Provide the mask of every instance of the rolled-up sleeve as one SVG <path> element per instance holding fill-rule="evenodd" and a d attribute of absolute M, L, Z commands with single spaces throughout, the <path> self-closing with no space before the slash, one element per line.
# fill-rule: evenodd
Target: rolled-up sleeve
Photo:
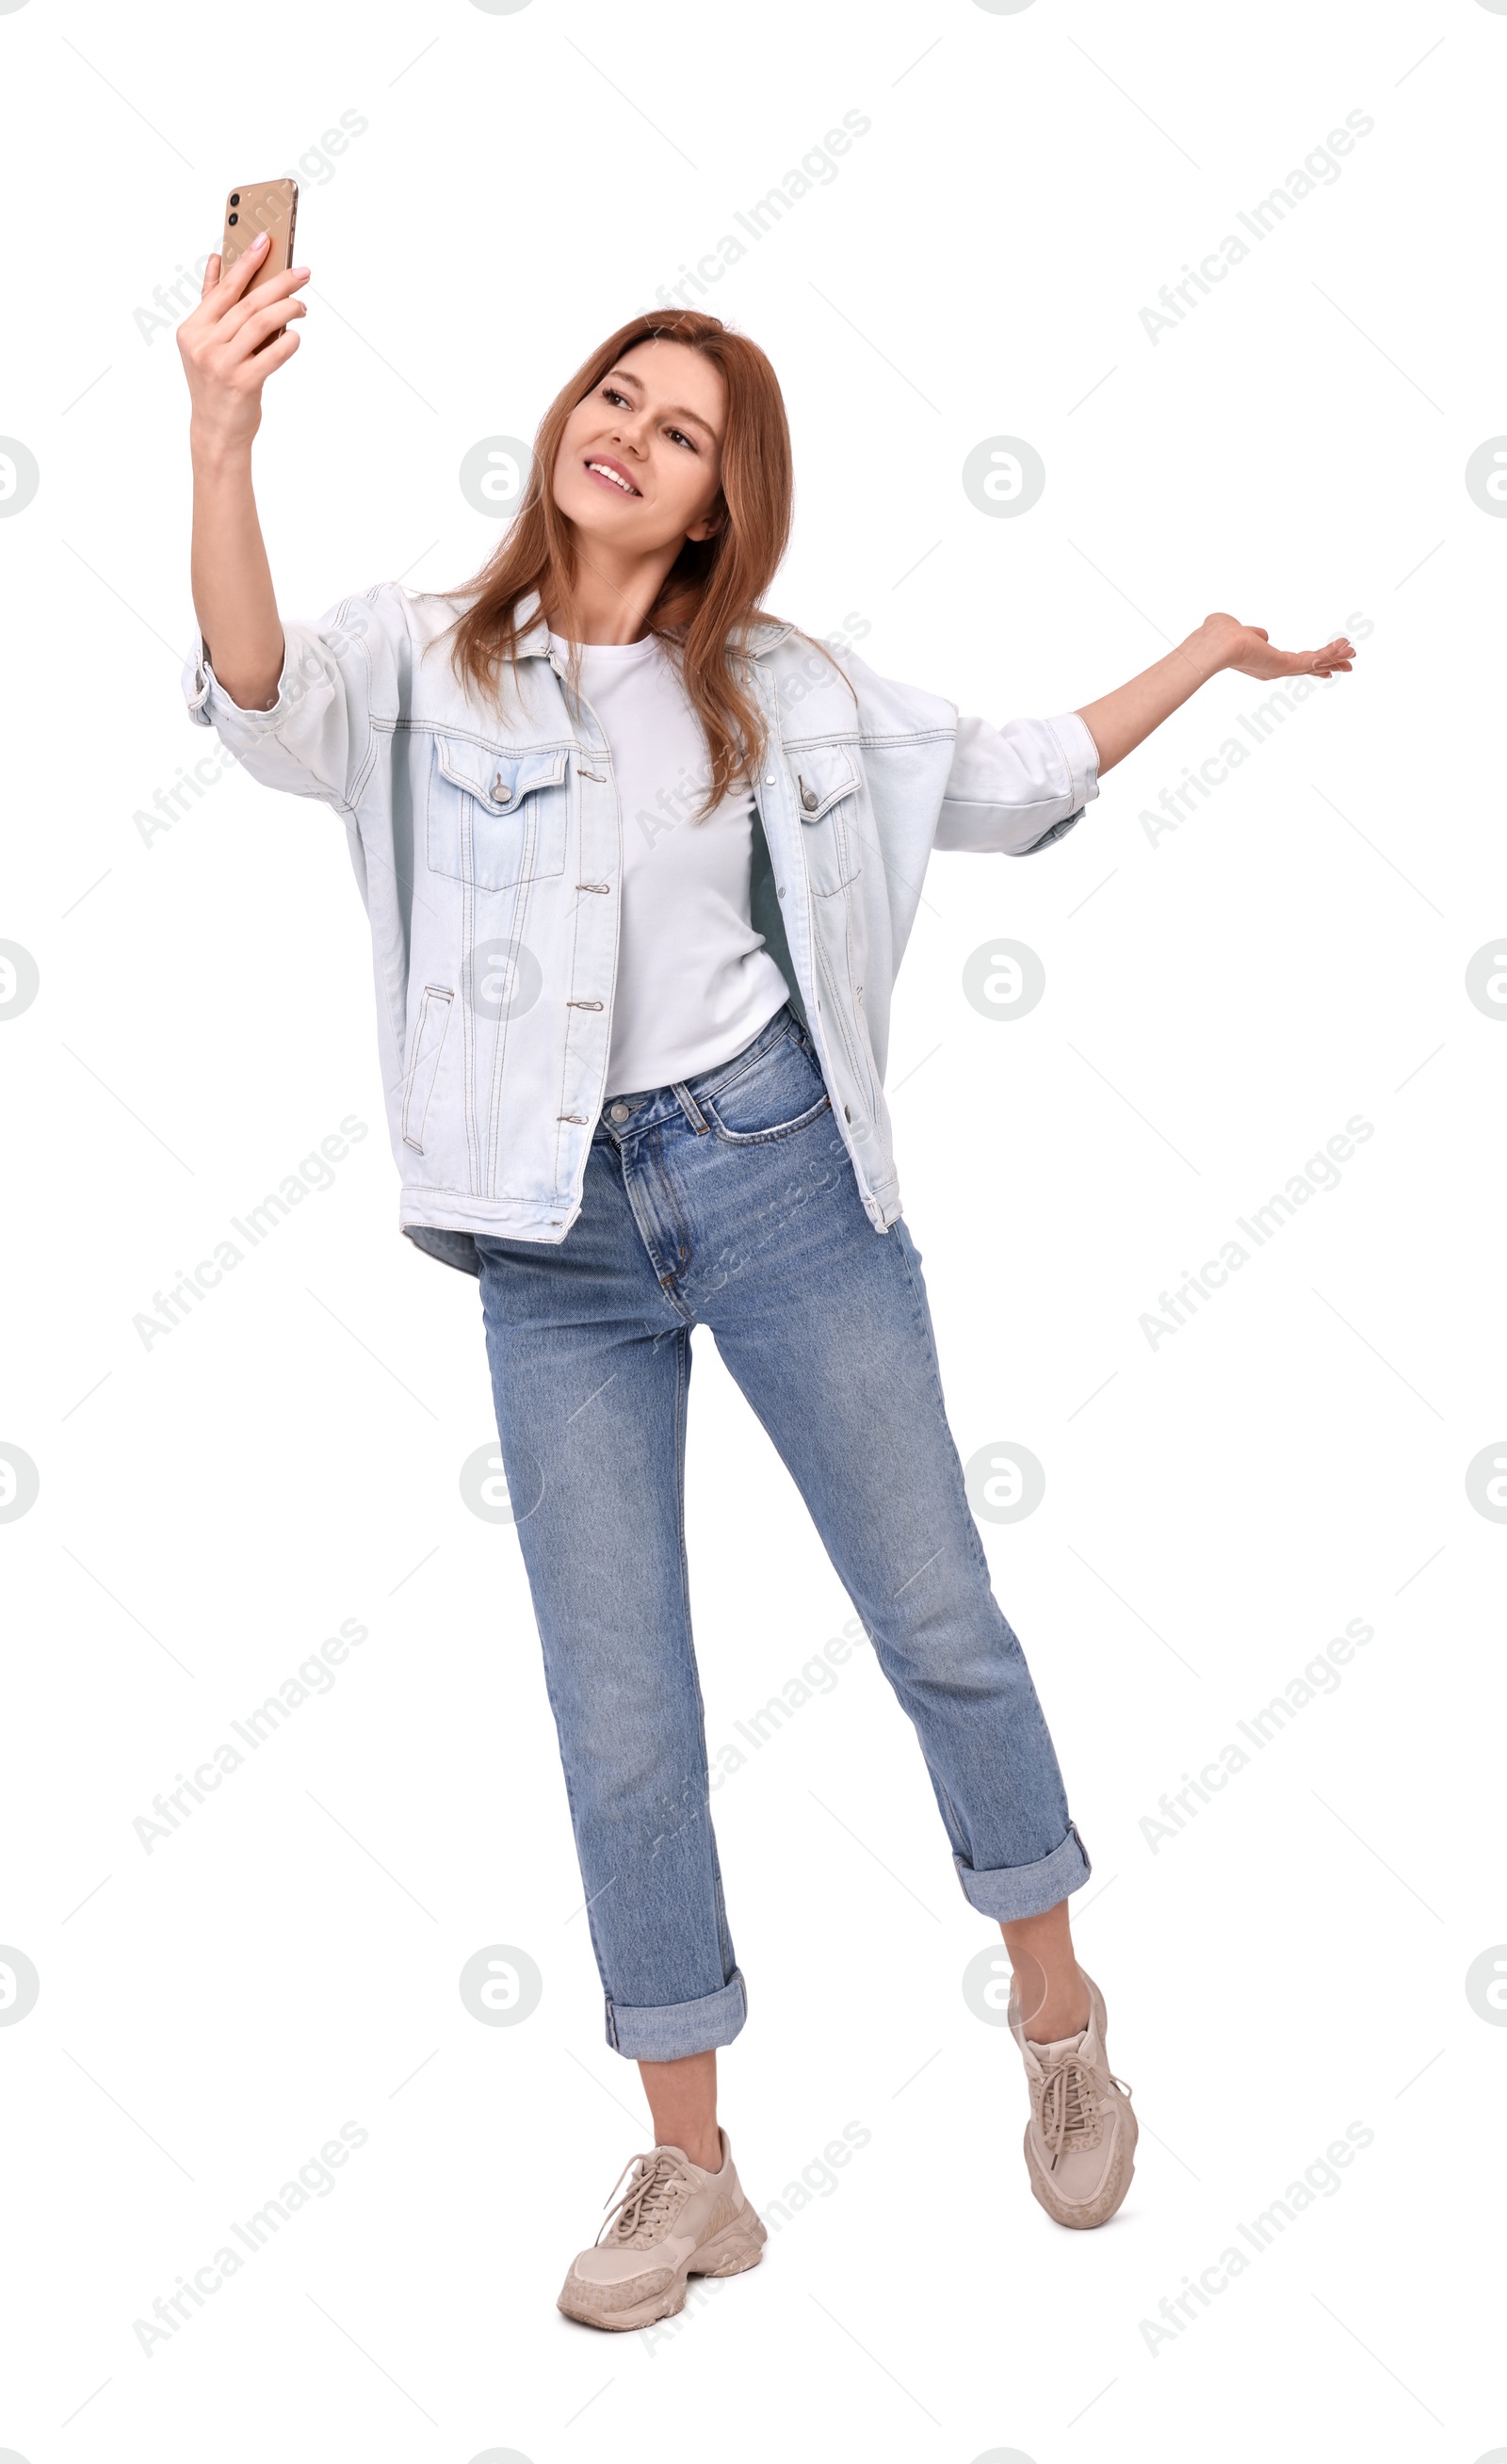
<path fill-rule="evenodd" d="M 186 660 L 182 683 L 190 720 L 212 729 L 251 774 L 269 786 L 327 802 L 345 811 L 352 809 L 373 757 L 374 652 L 379 670 L 391 664 L 381 655 L 388 647 L 375 610 L 367 599 L 345 600 L 316 621 L 292 620 L 284 626 L 284 657 L 275 702 L 265 710 L 246 710 L 237 705 L 215 675 L 201 637 Z"/>
<path fill-rule="evenodd" d="M 998 728 L 976 716 L 959 716 L 952 762 L 934 842 L 937 847 L 1023 855 L 1044 847 L 1068 830 L 1098 793 L 1098 751 L 1087 726 L 1076 712 L 1048 718 L 1015 719 Z"/>

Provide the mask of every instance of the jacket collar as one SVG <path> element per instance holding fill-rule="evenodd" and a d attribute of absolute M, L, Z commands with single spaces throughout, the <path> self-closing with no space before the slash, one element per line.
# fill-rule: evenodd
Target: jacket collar
<path fill-rule="evenodd" d="M 549 627 L 540 611 L 540 600 L 537 592 L 533 592 L 520 602 L 516 611 L 517 636 L 514 657 L 518 659 L 549 656 Z"/>

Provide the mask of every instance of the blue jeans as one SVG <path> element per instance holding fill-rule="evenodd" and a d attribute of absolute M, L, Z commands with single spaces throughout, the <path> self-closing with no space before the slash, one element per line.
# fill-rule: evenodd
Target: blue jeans
<path fill-rule="evenodd" d="M 867 1220 L 807 1031 L 785 1006 L 736 1057 L 685 1083 L 622 1098 L 606 1106 L 592 1140 L 580 1216 L 558 1246 L 478 1236 L 483 1310 L 504 1466 L 535 1604 L 612 2045 L 628 2057 L 663 2061 L 731 2042 L 748 2008 L 729 1929 L 710 1808 L 703 1712 L 688 1609 L 682 1503 L 691 1327 L 703 1323 L 797 1484 L 889 1681 L 916 1729 L 966 1899 L 986 1916 L 1008 1920 L 1044 1912 L 1084 1882 L 1090 1867 L 1068 1811 L 1056 1756 L 1019 1643 L 995 1601 L 947 1419 L 918 1253 L 903 1221 L 880 1236 Z"/>

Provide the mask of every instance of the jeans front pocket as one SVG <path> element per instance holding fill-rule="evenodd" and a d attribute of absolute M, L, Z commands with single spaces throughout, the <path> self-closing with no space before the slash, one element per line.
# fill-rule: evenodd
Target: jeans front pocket
<path fill-rule="evenodd" d="M 714 1134 L 728 1144 L 751 1145 L 785 1137 L 812 1124 L 831 1108 L 818 1062 L 795 1026 L 744 1068 L 737 1067 L 709 1093 L 696 1090 L 695 1099 Z"/>

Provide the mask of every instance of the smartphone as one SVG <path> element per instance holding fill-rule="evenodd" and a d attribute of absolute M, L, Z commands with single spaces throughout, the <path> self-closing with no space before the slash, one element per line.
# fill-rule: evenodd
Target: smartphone
<path fill-rule="evenodd" d="M 222 275 L 229 271 L 246 250 L 266 231 L 271 241 L 263 263 L 248 288 L 252 289 L 292 267 L 298 191 L 296 183 L 291 177 L 269 182 L 245 184 L 230 190 L 227 200 L 222 253 Z"/>

